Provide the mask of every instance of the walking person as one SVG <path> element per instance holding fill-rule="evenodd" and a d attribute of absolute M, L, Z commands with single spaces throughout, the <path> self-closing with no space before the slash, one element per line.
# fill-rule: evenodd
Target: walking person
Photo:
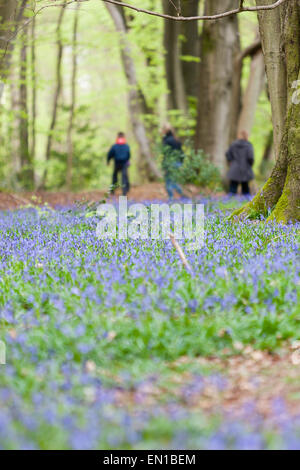
<path fill-rule="evenodd" d="M 114 167 L 112 181 L 112 194 L 114 194 L 115 187 L 118 182 L 118 174 L 121 173 L 122 183 L 122 192 L 125 197 L 129 191 L 130 187 L 128 173 L 129 162 L 131 156 L 130 152 L 130 148 L 126 141 L 126 137 L 123 132 L 119 132 L 117 136 L 116 142 L 111 148 L 108 153 L 107 158 L 107 164 L 109 165 L 110 160 L 114 159 Z"/>
<path fill-rule="evenodd" d="M 232 143 L 226 154 L 226 158 L 229 165 L 228 177 L 230 184 L 229 192 L 232 194 L 237 194 L 239 185 L 241 185 L 243 195 L 249 195 L 250 193 L 249 182 L 254 179 L 253 167 L 254 161 L 254 152 L 252 144 L 248 140 L 248 134 L 245 130 L 238 133 L 238 139 Z"/>
<path fill-rule="evenodd" d="M 162 165 L 165 179 L 166 190 L 168 194 L 170 200 L 172 200 L 174 196 L 174 190 L 182 197 L 184 196 L 181 186 L 176 182 L 178 171 L 182 164 L 184 159 L 184 154 L 182 150 L 182 144 L 175 136 L 174 132 L 172 128 L 169 124 L 165 124 L 162 130 L 163 138 L 162 142 L 163 146 L 163 161 Z"/>

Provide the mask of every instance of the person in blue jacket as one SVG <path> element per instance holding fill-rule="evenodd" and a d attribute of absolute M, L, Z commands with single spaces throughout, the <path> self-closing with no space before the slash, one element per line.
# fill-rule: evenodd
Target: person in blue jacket
<path fill-rule="evenodd" d="M 126 137 L 123 132 L 119 132 L 117 136 L 116 142 L 111 148 L 108 153 L 107 158 L 107 164 L 109 164 L 110 160 L 114 160 L 114 168 L 112 180 L 112 193 L 114 193 L 115 186 L 118 182 L 118 175 L 120 171 L 122 178 L 122 192 L 125 197 L 129 191 L 130 187 L 128 175 L 128 171 L 129 161 L 131 156 L 130 152 L 130 148 L 126 141 Z"/>

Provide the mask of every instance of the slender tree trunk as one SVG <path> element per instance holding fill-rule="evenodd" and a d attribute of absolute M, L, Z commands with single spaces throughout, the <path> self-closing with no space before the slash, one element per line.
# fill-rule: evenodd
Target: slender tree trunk
<path fill-rule="evenodd" d="M 234 16 L 215 21 L 204 22 L 201 46 L 201 55 L 198 102 L 198 117 L 196 137 L 196 147 L 202 149 L 209 155 L 224 177 L 226 168 L 225 161 L 225 152 L 230 142 L 231 132 L 232 106 L 234 86 L 233 78 L 234 64 L 240 50 L 239 41 L 238 18 Z M 209 15 L 236 8 L 239 0 L 225 0 L 221 2 L 217 0 L 206 0 L 205 13 Z"/>
<path fill-rule="evenodd" d="M 78 3 L 76 6 L 76 10 L 74 20 L 73 28 L 72 49 L 72 65 L 71 88 L 71 102 L 70 109 L 69 122 L 67 134 L 67 150 L 68 154 L 67 161 L 67 169 L 66 184 L 68 189 L 70 190 L 72 186 L 73 155 L 74 151 L 73 139 L 73 135 L 74 115 L 76 107 L 76 96 L 77 74 L 77 37 L 78 33 L 79 11 L 80 4 Z"/>
<path fill-rule="evenodd" d="M 155 123 L 157 116 L 157 111 L 159 104 L 159 100 L 157 99 L 149 105 L 140 83 L 138 83 L 138 87 L 139 99 L 147 133 L 150 140 L 152 136 L 157 136 L 157 126 Z M 152 85 L 158 84 L 157 77 L 152 64 L 151 66 L 151 59 L 153 55 L 153 44 L 149 43 L 145 44 L 143 42 L 140 46 L 141 51 L 145 57 L 145 65 L 149 70 L 149 80 Z M 126 31 L 126 33 L 130 33 L 131 29 L 131 25 L 128 17 L 126 17 L 124 8 L 119 8 L 119 11 L 122 17 Z M 138 162 L 138 167 L 140 175 L 147 175 L 147 164 L 140 158 Z M 160 33 L 158 26 L 151 25 L 151 34 L 156 35 Z M 156 0 L 152 0 L 150 3 L 149 8 L 154 9 Z M 145 24 L 145 29 L 149 26 Z"/>
<path fill-rule="evenodd" d="M 21 178 L 23 186 L 27 189 L 32 189 L 34 181 L 33 170 L 29 147 L 29 130 L 28 107 L 28 89 L 27 78 L 28 60 L 27 54 L 28 28 L 24 27 L 21 40 L 22 42 L 20 53 L 20 76 L 19 95 L 20 99 L 19 120 L 19 132 L 21 171 Z"/>
<path fill-rule="evenodd" d="M 262 214 L 269 215 L 269 220 L 276 220 L 283 223 L 300 220 L 300 123 L 300 103 L 295 97 L 295 87 L 300 85 L 300 0 L 290 0 L 271 12 L 271 16 L 266 12 L 259 12 L 259 20 L 271 102 L 273 115 L 274 131 L 274 147 L 277 161 L 270 177 L 262 189 L 251 202 L 239 210 L 233 213 L 233 217 L 245 218 L 250 217 L 256 218 Z M 275 25 L 280 35 L 279 40 L 274 34 Z M 271 0 L 260 0 L 256 3 L 271 3 Z M 274 42 L 270 41 L 273 36 Z"/>
<path fill-rule="evenodd" d="M 31 25 L 31 70 L 32 92 L 31 115 L 31 156 L 33 161 L 35 160 L 36 144 L 36 126 L 37 104 L 37 91 L 36 68 L 36 20 L 34 16 Z"/>
<path fill-rule="evenodd" d="M 17 183 L 18 176 L 21 169 L 21 165 L 19 147 L 19 127 L 18 123 L 19 117 L 19 98 L 18 75 L 17 77 L 18 70 L 13 65 L 10 69 L 10 97 L 11 109 L 13 114 L 12 119 L 10 137 L 11 164 L 11 170 L 13 186 L 16 187 Z"/>
<path fill-rule="evenodd" d="M 234 64 L 233 75 L 233 90 L 232 94 L 231 115 L 231 122 L 230 141 L 235 140 L 237 135 L 239 119 L 242 111 L 243 106 L 242 101 L 242 96 L 241 83 L 244 60 L 250 56 L 252 60 L 255 55 L 262 51 L 261 42 L 259 35 L 258 37 L 252 44 L 242 51 L 237 56 Z"/>
<path fill-rule="evenodd" d="M 160 172 L 152 155 L 151 149 L 142 115 L 143 111 L 140 98 L 140 92 L 137 80 L 135 66 L 132 58 L 129 44 L 126 35 L 126 26 L 122 15 L 117 7 L 111 4 L 106 4 L 106 7 L 110 14 L 114 23 L 116 29 L 120 35 L 120 44 L 122 63 L 129 87 L 128 96 L 128 104 L 131 121 L 134 134 L 139 147 L 140 158 L 145 164 L 147 168 L 147 175 L 149 179 L 158 178 L 161 176 Z"/>
<path fill-rule="evenodd" d="M 0 0 L 0 101 L 2 96 L 5 81 L 9 73 L 9 69 L 11 56 L 14 46 L 14 40 L 16 36 L 17 27 L 21 22 L 23 18 L 23 14 L 27 0 Z"/>
<path fill-rule="evenodd" d="M 60 8 L 57 26 L 56 32 L 57 40 L 57 52 L 56 75 L 56 81 L 55 90 L 53 98 L 52 113 L 51 120 L 49 128 L 46 148 L 45 159 L 46 163 L 50 160 L 53 138 L 57 117 L 59 98 L 61 93 L 62 87 L 62 73 L 61 69 L 62 67 L 63 51 L 64 47 L 61 36 L 62 32 L 62 26 L 65 10 L 65 6 Z M 47 175 L 47 168 L 44 172 L 40 186 L 40 187 L 44 187 L 46 183 Z"/>
<path fill-rule="evenodd" d="M 167 84 L 169 93 L 168 94 L 168 109 L 178 109 L 185 113 L 187 112 L 187 99 L 186 95 L 182 68 L 182 64 L 180 58 L 180 49 L 179 38 L 181 26 L 178 22 L 170 20 L 165 20 L 164 25 L 164 38 L 165 60 L 165 64 Z M 173 5 L 169 0 L 162 0 L 163 4 L 163 10 L 165 14 L 174 15 L 176 12 Z M 178 0 L 175 0 L 175 4 L 178 4 Z"/>
<path fill-rule="evenodd" d="M 196 98 L 198 90 L 198 83 L 199 65 L 197 61 L 199 58 L 199 50 L 200 40 L 198 30 L 198 22 L 195 21 L 191 22 L 181 22 L 181 28 L 182 42 L 181 53 L 183 57 L 189 57 L 189 59 L 183 60 L 181 62 L 182 71 L 185 90 L 185 93 L 188 98 Z M 187 17 L 192 16 L 198 16 L 199 0 L 183 0 L 182 5 L 182 14 Z M 195 60 L 191 60 L 193 56 Z"/>
<path fill-rule="evenodd" d="M 25 28 L 21 37 L 20 62 L 19 90 L 20 104 L 20 109 L 19 128 L 20 150 L 20 158 L 22 167 L 28 165 L 29 155 L 29 144 L 28 121 L 28 105 L 27 100 L 28 96 L 27 83 L 27 68 L 28 64 L 27 57 L 27 52 L 28 30 L 29 29 Z"/>
<path fill-rule="evenodd" d="M 243 103 L 238 123 L 238 132 L 244 130 L 250 134 L 253 126 L 257 104 L 265 83 L 265 70 L 264 59 L 262 51 L 260 49 L 253 57 L 251 62 L 249 80 L 243 98 Z"/>

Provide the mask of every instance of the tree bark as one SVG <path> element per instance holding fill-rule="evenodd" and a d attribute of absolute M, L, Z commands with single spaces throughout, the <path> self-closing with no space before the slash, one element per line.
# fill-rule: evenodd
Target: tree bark
<path fill-rule="evenodd" d="M 189 98 L 196 98 L 197 96 L 198 83 L 199 65 L 197 59 L 199 60 L 199 43 L 198 22 L 181 22 L 181 29 L 182 41 L 181 52 L 182 56 L 194 57 L 195 60 L 182 60 L 181 63 L 183 79 L 185 90 L 185 95 Z M 182 14 L 187 17 L 192 16 L 197 16 L 199 7 L 199 0 L 183 0 L 182 5 Z"/>
<path fill-rule="evenodd" d="M 233 75 L 233 90 L 232 94 L 231 115 L 231 124 L 230 141 L 236 140 L 239 119 L 243 105 L 242 104 L 242 96 L 241 83 L 244 59 L 250 56 L 252 59 L 260 50 L 262 52 L 261 41 L 259 36 L 252 44 L 242 51 L 237 56 L 234 64 Z"/>
<path fill-rule="evenodd" d="M 276 9 L 268 12 L 261 12 L 258 14 L 263 51 L 268 80 L 269 91 L 272 110 L 272 116 L 274 132 L 274 144 L 276 156 L 278 155 L 281 141 L 283 136 L 287 106 L 287 89 L 286 82 L 287 78 L 286 61 L 284 47 L 284 41 L 282 28 L 283 26 L 281 16 L 286 8 L 286 4 Z M 269 0 L 262 0 L 260 3 L 261 5 L 273 3 Z"/>
<path fill-rule="evenodd" d="M 265 147 L 260 166 L 260 176 L 264 177 L 269 176 L 270 169 L 271 163 L 274 159 L 274 142 L 273 129 L 272 129 L 267 137 L 265 145 Z"/>
<path fill-rule="evenodd" d="M 165 61 L 166 78 L 168 89 L 168 110 L 177 109 L 185 113 L 187 112 L 187 98 L 185 90 L 184 80 L 181 60 L 180 59 L 180 51 L 179 36 L 181 29 L 180 23 L 172 20 L 165 20 L 164 25 L 164 39 Z M 163 4 L 163 10 L 165 14 L 174 14 L 175 11 L 174 6 L 169 0 L 162 0 Z M 174 4 L 178 4 L 178 0 L 175 0 Z"/>
<path fill-rule="evenodd" d="M 71 190 L 72 182 L 73 158 L 74 149 L 73 140 L 73 133 L 74 115 L 76 107 L 76 97 L 77 65 L 77 37 L 78 33 L 79 11 L 80 4 L 78 3 L 76 6 L 76 10 L 75 14 L 73 27 L 72 48 L 72 65 L 71 88 L 71 100 L 69 120 L 67 135 L 67 150 L 68 154 L 67 161 L 67 168 L 66 183 L 68 190 Z"/>
<path fill-rule="evenodd" d="M 235 62 L 240 50 L 239 39 L 238 20 L 236 16 L 204 23 L 201 44 L 201 57 L 198 102 L 198 113 L 196 137 L 196 147 L 204 150 L 219 169 L 223 177 L 225 176 L 225 153 L 230 141 L 231 133 L 232 105 L 234 88 L 233 75 Z M 221 3 L 217 0 L 206 0 L 205 9 L 205 14 L 210 15 L 237 7 L 239 2 L 235 0 L 225 0 Z"/>
<path fill-rule="evenodd" d="M 31 116 L 31 156 L 33 161 L 35 160 L 36 142 L 36 126 L 37 104 L 37 91 L 36 68 L 36 43 L 35 45 L 36 37 L 36 20 L 34 16 L 31 25 L 31 69 L 32 91 Z"/>
<path fill-rule="evenodd" d="M 12 53 L 14 46 L 14 40 L 16 33 L 15 33 L 17 26 L 22 22 L 23 14 L 27 0 L 0 0 L 0 100 L 1 100 L 4 88 L 4 84 L 6 79 L 9 74 L 9 67 Z"/>
<path fill-rule="evenodd" d="M 29 147 L 29 130 L 28 107 L 28 90 L 27 77 L 28 61 L 27 52 L 28 28 L 25 26 L 21 39 L 22 43 L 20 53 L 20 74 L 19 97 L 20 101 L 19 114 L 19 146 L 21 166 L 21 173 L 20 175 L 23 186 L 27 189 L 32 189 L 34 185 L 34 176 L 31 157 Z"/>
<path fill-rule="evenodd" d="M 263 54 L 260 49 L 252 58 L 250 69 L 250 73 L 248 83 L 243 98 L 243 102 L 241 111 L 239 117 L 237 128 L 237 132 L 244 130 L 250 135 L 253 126 L 257 104 L 265 83 L 265 71 L 264 58 Z"/>
<path fill-rule="evenodd" d="M 49 160 L 51 155 L 52 144 L 53 140 L 53 135 L 57 119 L 58 103 L 62 88 L 62 71 L 61 73 L 64 46 L 62 41 L 61 32 L 62 24 L 65 11 L 65 5 L 60 8 L 56 32 L 57 42 L 57 52 L 56 75 L 56 81 L 55 90 L 53 98 L 52 113 L 51 120 L 49 128 L 46 149 L 45 158 L 46 164 Z M 40 186 L 41 189 L 45 186 L 47 177 L 47 167 L 44 172 Z"/>
<path fill-rule="evenodd" d="M 243 218 L 257 218 L 262 214 L 268 216 L 268 220 L 275 220 L 282 223 L 300 220 L 300 110 L 299 101 L 294 98 L 294 87 L 300 84 L 300 0 L 290 0 L 276 10 L 276 17 L 271 13 L 275 23 L 272 23 L 269 16 L 270 12 L 259 12 L 259 20 L 262 40 L 273 115 L 274 131 L 274 147 L 277 160 L 271 175 L 262 189 L 251 202 L 239 210 L 233 213 L 233 217 Z M 280 34 L 279 40 L 274 34 L 274 26 Z M 262 0 L 266 4 L 271 3 L 271 0 Z M 275 39 L 271 43 L 271 37 Z"/>
<path fill-rule="evenodd" d="M 10 135 L 11 166 L 12 177 L 12 181 L 14 188 L 18 188 L 18 176 L 21 169 L 21 165 L 19 147 L 19 130 L 18 119 L 19 113 L 19 101 L 18 72 L 17 67 L 10 67 L 10 104 L 13 115 L 12 119 Z"/>
<path fill-rule="evenodd" d="M 147 169 L 147 173 L 148 179 L 153 179 L 160 178 L 161 174 L 152 155 L 151 150 L 150 143 L 148 139 L 146 129 L 142 117 L 143 111 L 140 96 L 140 92 L 136 75 L 135 66 L 131 55 L 130 46 L 126 36 L 126 26 L 122 15 L 117 6 L 110 4 L 106 4 L 106 7 L 110 14 L 114 23 L 116 29 L 119 33 L 120 41 L 120 46 L 122 62 L 129 88 L 128 95 L 128 104 L 133 132 L 139 147 L 140 158 L 144 162 Z"/>
<path fill-rule="evenodd" d="M 149 140 L 153 137 L 157 137 L 157 126 L 155 123 L 156 112 L 158 104 L 157 100 L 150 105 L 147 100 L 143 91 L 140 83 L 137 83 L 138 90 L 137 88 L 139 98 L 138 99 L 140 106 L 140 115 L 143 116 L 143 120 L 145 127 L 146 133 Z M 139 151 L 139 157 L 137 163 L 137 167 L 139 176 L 141 182 L 149 180 L 149 170 L 147 162 Z M 153 55 L 153 46 L 150 44 L 142 44 L 140 48 L 142 52 L 145 56 L 145 65 L 150 68 L 150 75 L 152 75 L 151 70 L 154 68 L 150 66 L 149 56 Z M 125 15 L 125 9 L 118 7 L 119 12 L 122 16 L 123 23 L 126 30 L 126 34 L 130 33 L 131 29 L 130 18 Z M 155 83 L 156 78 L 154 73 L 152 77 L 152 82 Z M 159 34 L 156 30 L 153 34 Z M 154 8 L 154 4 L 150 6 Z M 152 178 L 150 175 L 150 179 Z"/>

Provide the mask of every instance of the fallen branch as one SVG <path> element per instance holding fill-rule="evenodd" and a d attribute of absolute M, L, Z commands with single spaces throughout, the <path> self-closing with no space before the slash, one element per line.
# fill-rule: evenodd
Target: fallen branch
<path fill-rule="evenodd" d="M 186 258 L 186 257 L 181 247 L 177 241 L 172 233 L 169 234 L 172 244 L 178 253 L 183 265 L 188 272 L 192 272 L 192 269 Z"/>

